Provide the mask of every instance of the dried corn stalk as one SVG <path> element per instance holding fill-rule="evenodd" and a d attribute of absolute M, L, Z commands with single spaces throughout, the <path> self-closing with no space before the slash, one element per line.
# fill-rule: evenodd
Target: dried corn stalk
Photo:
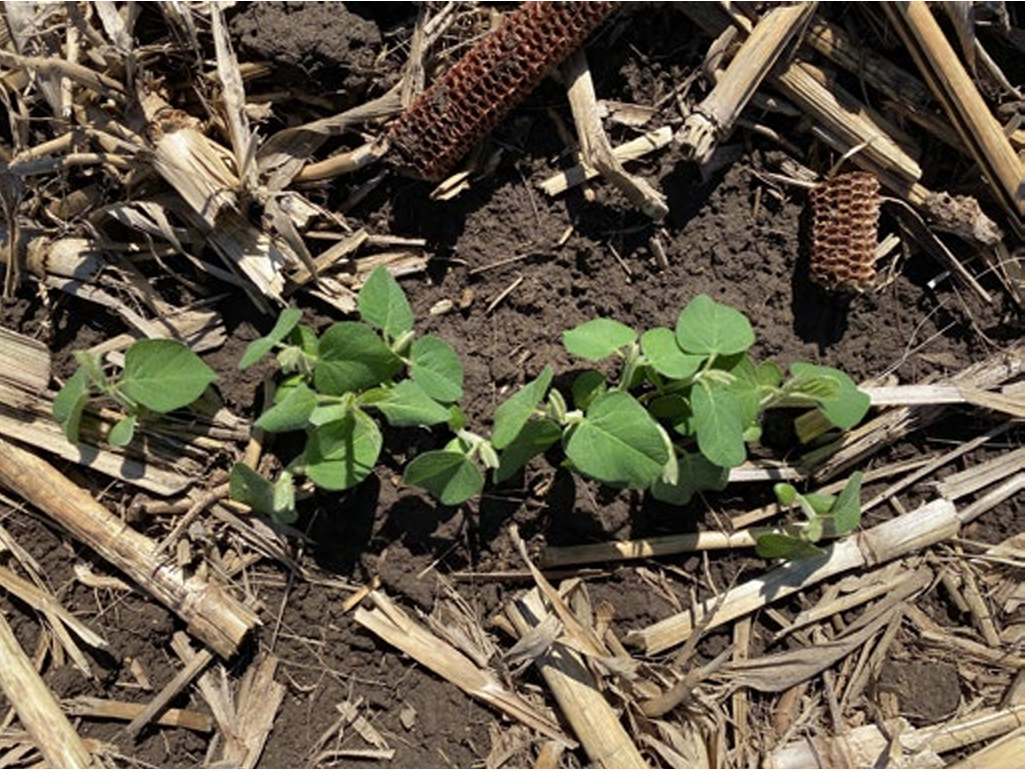
<path fill-rule="evenodd" d="M 853 172 L 837 176 L 817 186 L 809 195 L 812 222 L 811 229 L 810 278 L 828 289 L 849 289 L 860 291 L 871 285 L 875 277 L 875 256 L 880 205 L 879 198 L 879 182 L 873 174 L 865 172 Z"/>
<path fill-rule="evenodd" d="M 427 180 L 438 181 L 446 177 L 455 164 L 543 79 L 548 72 L 582 44 L 615 7 L 614 2 L 532 2 L 523 4 L 507 16 L 500 28 L 486 37 L 469 51 L 421 96 L 391 127 L 388 137 L 396 165 L 405 172 Z"/>

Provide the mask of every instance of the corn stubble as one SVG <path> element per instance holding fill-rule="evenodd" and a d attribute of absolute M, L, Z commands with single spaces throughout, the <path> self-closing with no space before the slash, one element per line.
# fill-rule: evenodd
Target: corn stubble
<path fill-rule="evenodd" d="M 500 28 L 486 36 L 417 99 L 415 103 L 394 122 L 388 136 L 394 165 L 405 174 L 431 181 L 443 180 L 460 159 L 530 92 L 534 89 L 549 72 L 582 44 L 616 7 L 616 2 L 525 2 L 505 18 Z"/>

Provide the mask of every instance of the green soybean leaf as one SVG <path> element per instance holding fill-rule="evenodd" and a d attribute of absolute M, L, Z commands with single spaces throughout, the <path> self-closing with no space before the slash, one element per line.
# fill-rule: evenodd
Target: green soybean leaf
<path fill-rule="evenodd" d="M 413 342 L 410 353 L 411 376 L 431 398 L 444 403 L 453 403 L 463 396 L 463 369 L 458 355 L 449 343 L 439 337 L 428 334 L 417 339 Z"/>
<path fill-rule="evenodd" d="M 742 406 L 734 392 L 725 386 L 700 382 L 692 391 L 691 403 L 692 413 L 692 423 L 701 453 L 712 463 L 724 467 L 734 467 L 744 462 L 746 455 Z"/>
<path fill-rule="evenodd" d="M 362 323 L 354 322 L 339 322 L 331 326 L 321 337 L 318 347 L 318 361 L 314 371 L 314 384 L 317 391 L 329 395 L 337 395 L 364 390 L 389 381 L 403 368 L 403 363 L 374 331 Z"/>
<path fill-rule="evenodd" d="M 703 355 L 729 355 L 746 351 L 755 341 L 754 333 L 748 319 L 738 311 L 728 306 L 717 302 L 704 293 L 695 297 L 687 304 L 678 317 L 675 333 L 678 344 L 684 352 Z"/>
<path fill-rule="evenodd" d="M 232 499 L 247 505 L 256 512 L 284 524 L 291 524 L 299 517 L 295 507 L 294 489 L 291 473 L 284 471 L 273 483 L 243 463 L 236 463 L 231 470 L 229 478 L 229 493 Z"/>
<path fill-rule="evenodd" d="M 354 406 L 350 400 L 340 402 L 334 402 L 320 403 L 313 409 L 309 415 L 308 420 L 310 426 L 316 427 L 340 420 L 345 419 Z"/>
<path fill-rule="evenodd" d="M 660 476 L 669 457 L 662 431 L 645 409 L 634 397 L 622 391 L 613 390 L 596 399 L 588 409 L 583 420 L 573 428 L 565 445 L 565 453 L 577 470 L 586 475 L 609 485 L 645 488 Z"/>
<path fill-rule="evenodd" d="M 761 557 L 768 559 L 790 559 L 813 556 L 822 555 L 823 550 L 804 540 L 774 533 L 765 533 L 756 538 L 756 553 Z"/>
<path fill-rule="evenodd" d="M 484 483 L 484 478 L 480 470 L 466 454 L 455 450 L 438 450 L 425 452 L 416 457 L 406 467 L 403 478 L 406 483 L 424 488 L 443 504 L 450 506 L 459 505 L 480 493 Z"/>
<path fill-rule="evenodd" d="M 783 379 L 783 375 L 779 366 L 771 361 L 762 361 L 756 368 L 756 378 L 759 385 L 769 388 L 775 388 L 779 387 Z"/>
<path fill-rule="evenodd" d="M 500 451 L 513 441 L 534 413 L 536 408 L 547 392 L 553 376 L 553 372 L 550 366 L 546 366 L 538 376 L 497 407 L 493 418 L 492 445 Z"/>
<path fill-rule="evenodd" d="M 332 421 L 314 428 L 308 435 L 303 461 L 306 475 L 318 486 L 327 490 L 336 491 L 348 489 L 363 481 L 373 470 L 382 446 L 382 436 L 373 420 L 361 411 L 353 409 L 341 419 Z"/>
<path fill-rule="evenodd" d="M 396 427 L 427 426 L 445 423 L 451 418 L 449 409 L 430 397 L 416 380 L 403 380 L 389 390 L 389 397 L 375 404 L 391 425 Z"/>
<path fill-rule="evenodd" d="M 829 515 L 837 499 L 834 495 L 813 492 L 799 495 L 798 500 L 800 506 L 804 514 L 810 519 Z"/>
<path fill-rule="evenodd" d="M 672 379 L 688 379 L 698 372 L 707 356 L 688 354 L 683 352 L 677 342 L 674 332 L 670 328 L 660 327 L 646 331 L 641 338 L 641 349 L 651 365 L 662 376 Z"/>
<path fill-rule="evenodd" d="M 729 371 L 735 378 L 728 387 L 735 395 L 741 408 L 741 422 L 746 432 L 756 424 L 761 400 L 760 387 L 757 368 L 748 355 L 740 355 Z"/>
<path fill-rule="evenodd" d="M 793 506 L 798 501 L 799 493 L 795 487 L 789 483 L 782 482 L 774 485 L 773 490 L 779 505 L 786 508 Z"/>
<path fill-rule="evenodd" d="M 869 409 L 870 397 L 859 390 L 851 378 L 845 373 L 834 368 L 805 363 L 793 363 L 790 368 L 793 376 L 797 378 L 828 377 L 834 379 L 838 385 L 836 397 L 818 402 L 819 409 L 833 425 L 843 430 L 851 429 L 861 421 Z"/>
<path fill-rule="evenodd" d="M 676 478 L 659 477 L 651 486 L 651 493 L 655 498 L 670 504 L 679 505 L 687 504 L 695 494 L 704 491 L 720 491 L 727 487 L 729 479 L 729 468 L 714 465 L 698 452 L 684 452 L 676 458 Z"/>
<path fill-rule="evenodd" d="M 839 536 L 845 535 L 855 530 L 859 525 L 861 518 L 861 503 L 860 499 L 861 485 L 863 474 L 859 472 L 854 472 L 845 486 L 838 495 L 835 503 L 830 512 L 834 520 L 834 533 Z"/>
<path fill-rule="evenodd" d="M 129 445 L 134 437 L 134 432 L 137 422 L 137 417 L 134 415 L 129 415 L 119 420 L 111 429 L 107 437 L 108 442 L 112 445 L 122 447 Z"/>
<path fill-rule="evenodd" d="M 133 401 L 159 413 L 166 413 L 193 403 L 216 378 L 215 372 L 184 344 L 175 340 L 163 339 L 144 339 L 134 343 L 126 352 L 123 376 L 123 391 Z"/>
<path fill-rule="evenodd" d="M 243 370 L 251 366 L 275 347 L 280 342 L 288 336 L 297 325 L 302 317 L 302 311 L 294 308 L 287 308 L 281 312 L 272 330 L 265 336 L 250 342 L 238 364 L 238 369 Z"/>
<path fill-rule="evenodd" d="M 636 331 L 615 320 L 597 317 L 563 333 L 563 342 L 566 349 L 572 354 L 591 360 L 600 360 L 633 343 L 637 338 Z"/>
<path fill-rule="evenodd" d="M 599 396 L 606 392 L 608 388 L 605 377 L 600 372 L 593 370 L 585 370 L 576 376 L 571 386 L 571 396 L 574 404 L 577 409 L 585 410 Z"/>
<path fill-rule="evenodd" d="M 534 457 L 541 454 L 558 441 L 562 433 L 560 426 L 549 420 L 543 419 L 526 423 L 515 439 L 506 446 L 499 457 L 499 463 L 494 472 L 495 483 L 501 483 L 509 479 Z"/>
<path fill-rule="evenodd" d="M 65 383 L 54 398 L 52 409 L 53 416 L 60 425 L 68 440 L 74 443 L 79 441 L 81 420 L 84 409 L 88 401 L 90 389 L 86 369 L 79 367 Z"/>
<path fill-rule="evenodd" d="M 406 296 L 399 284 L 386 268 L 379 266 L 368 277 L 358 294 L 358 308 L 362 320 L 384 331 L 390 338 L 395 339 L 413 328 L 413 314 Z"/>
<path fill-rule="evenodd" d="M 289 388 L 285 396 L 257 419 L 255 426 L 272 433 L 278 433 L 304 429 L 307 425 L 314 410 L 317 406 L 318 400 L 316 393 L 303 382 Z"/>

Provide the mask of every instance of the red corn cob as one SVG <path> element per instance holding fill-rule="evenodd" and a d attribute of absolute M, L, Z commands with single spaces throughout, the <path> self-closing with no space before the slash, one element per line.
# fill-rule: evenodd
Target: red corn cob
<path fill-rule="evenodd" d="M 415 103 L 392 124 L 388 136 L 394 164 L 404 173 L 435 182 L 446 177 L 456 163 L 543 79 L 549 71 L 580 46 L 616 6 L 616 2 L 525 2 L 505 18 L 500 28 L 486 36 L 417 99 Z"/>

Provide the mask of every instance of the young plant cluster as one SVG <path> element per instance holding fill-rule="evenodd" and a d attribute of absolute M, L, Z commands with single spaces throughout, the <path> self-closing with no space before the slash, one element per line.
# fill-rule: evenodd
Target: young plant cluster
<path fill-rule="evenodd" d="M 435 335 L 415 336 L 413 312 L 401 287 L 383 267 L 371 273 L 358 294 L 359 321 L 336 322 L 320 335 L 300 323 L 301 311 L 285 309 L 268 335 L 250 343 L 239 364 L 243 370 L 273 351 L 284 376 L 276 391 L 273 405 L 258 418 L 256 426 L 270 433 L 305 431 L 305 447 L 273 485 L 246 465 L 235 465 L 230 483 L 233 496 L 278 519 L 291 520 L 294 516 L 292 476 L 302 474 L 322 489 L 339 491 L 355 487 L 373 471 L 383 446 L 382 420 L 392 427 L 427 427 L 444 424 L 458 432 L 463 426 L 463 414 L 455 404 L 463 395 L 463 370 L 458 356 L 449 344 Z"/>
<path fill-rule="evenodd" d="M 774 492 L 781 507 L 789 509 L 797 505 L 805 518 L 805 522 L 781 532 L 766 532 L 756 538 L 756 553 L 765 559 L 790 559 L 823 554 L 817 543 L 827 537 L 839 537 L 849 534 L 858 527 L 861 517 L 861 506 L 860 497 L 862 472 L 854 472 L 838 495 L 819 493 L 801 493 L 790 483 L 779 483 L 774 486 Z"/>
<path fill-rule="evenodd" d="M 657 499 L 684 505 L 697 491 L 724 489 L 731 469 L 746 461 L 747 445 L 761 436 L 761 417 L 767 409 L 784 407 L 814 410 L 832 426 L 846 431 L 858 423 L 869 408 L 869 400 L 843 371 L 805 363 L 792 363 L 788 377 L 775 363 L 755 363 L 747 352 L 756 340 L 748 319 L 738 311 L 699 294 L 680 313 L 674 328 L 653 328 L 641 334 L 617 321 L 600 317 L 563 333 L 563 342 L 568 352 L 590 361 L 618 360 L 620 373 L 611 381 L 597 369 L 587 369 L 575 376 L 568 398 L 552 385 L 553 373 L 550 366 L 496 409 L 491 440 L 458 438 L 443 450 L 422 454 L 406 468 L 406 481 L 427 488 L 443 500 L 463 500 L 470 492 L 472 454 L 484 460 L 498 483 L 509 478 L 535 456 L 558 445 L 569 469 L 613 487 L 647 490 Z"/>
<path fill-rule="evenodd" d="M 470 431 L 458 403 L 463 393 L 463 371 L 457 352 L 439 336 L 415 334 L 413 312 L 401 287 L 384 268 L 371 273 L 358 294 L 359 320 L 334 323 L 319 335 L 303 324 L 300 310 L 285 309 L 268 335 L 250 343 L 239 364 L 243 370 L 272 353 L 283 375 L 271 405 L 254 424 L 269 433 L 303 432 L 304 447 L 273 482 L 240 462 L 233 469 L 229 483 L 233 497 L 282 522 L 295 520 L 295 475 L 303 476 L 322 489 L 338 491 L 355 487 L 373 471 L 383 447 L 382 426 L 398 428 L 445 426 L 452 436 L 441 448 L 418 453 L 404 468 L 405 482 L 425 488 L 445 505 L 458 505 L 481 493 L 488 471 L 496 484 L 508 480 L 538 454 L 556 452 L 565 467 L 609 486 L 647 491 L 655 498 L 681 506 L 699 491 L 724 489 L 731 469 L 746 461 L 749 444 L 760 440 L 764 412 L 781 407 L 803 409 L 798 426 L 819 422 L 846 431 L 866 414 L 870 400 L 838 369 L 804 363 L 792 364 L 787 373 L 771 362 L 756 363 L 748 353 L 756 338 L 745 315 L 702 294 L 682 309 L 674 325 L 639 332 L 615 320 L 597 317 L 563 333 L 563 344 L 571 354 L 615 371 L 611 377 L 592 367 L 577 373 L 566 393 L 553 386 L 554 371 L 549 366 L 496 408 L 490 438 Z M 81 367 L 56 397 L 54 413 L 71 440 L 76 440 L 85 403 L 99 393 L 119 404 L 125 414 L 107 436 L 112 443 L 128 444 L 138 420 L 189 405 L 201 395 L 215 374 L 182 344 L 166 340 L 143 340 L 127 350 L 122 378 L 110 381 L 95 357 L 79 353 Z M 765 535 L 759 549 L 770 558 L 807 553 L 827 530 L 847 532 L 858 522 L 858 479 L 836 498 L 801 494 L 785 483 L 776 488 L 782 506 L 798 505 L 808 520 L 795 536 Z"/>

